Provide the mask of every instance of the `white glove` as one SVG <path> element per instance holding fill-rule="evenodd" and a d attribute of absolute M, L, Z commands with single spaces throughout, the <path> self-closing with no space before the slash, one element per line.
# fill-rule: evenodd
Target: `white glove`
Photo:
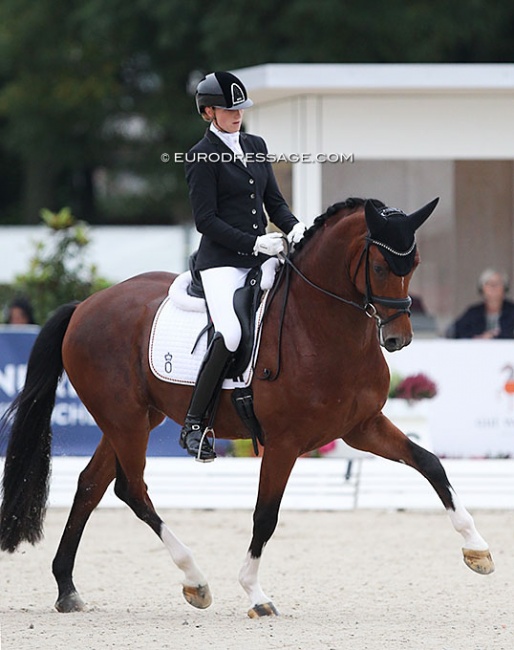
<path fill-rule="evenodd" d="M 306 229 L 306 225 L 301 222 L 296 223 L 287 236 L 288 242 L 293 245 L 298 243 L 302 238 L 304 234 Z"/>
<path fill-rule="evenodd" d="M 258 255 L 260 252 L 270 256 L 274 256 L 283 251 L 284 249 L 284 245 L 282 235 L 276 232 L 272 232 L 257 237 L 254 247 L 253 252 L 254 255 Z"/>

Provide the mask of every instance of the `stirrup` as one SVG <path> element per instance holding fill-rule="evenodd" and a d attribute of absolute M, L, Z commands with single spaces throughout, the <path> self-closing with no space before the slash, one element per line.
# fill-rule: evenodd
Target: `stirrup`
<path fill-rule="evenodd" d="M 205 427 L 204 431 L 201 438 L 197 455 L 195 456 L 195 460 L 202 463 L 213 462 L 217 455 L 214 449 L 215 443 L 215 433 L 213 427 Z M 212 457 L 205 459 L 201 459 L 201 454 L 204 449 L 204 440 L 207 445 L 207 451 L 209 454 L 209 450 L 212 454 Z M 213 441 L 212 445 L 206 437 L 208 433 L 212 434 Z"/>
<path fill-rule="evenodd" d="M 196 423 L 189 423 L 184 425 L 179 438 L 180 446 L 186 450 L 188 454 L 194 457 L 196 461 L 204 463 L 213 461 L 217 457 L 215 452 L 209 441 L 206 437 L 208 433 L 212 433 L 214 438 L 214 431 L 211 427 L 206 427 L 201 435 L 201 425 Z M 191 445 L 193 442 L 198 444 L 198 451 L 191 450 Z M 202 458 L 202 454 L 206 454 L 204 458 Z M 191 435 L 194 438 L 190 439 Z"/>

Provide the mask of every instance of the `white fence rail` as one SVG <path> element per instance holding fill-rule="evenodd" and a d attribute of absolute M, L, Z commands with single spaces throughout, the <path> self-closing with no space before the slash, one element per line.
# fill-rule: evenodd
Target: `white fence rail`
<path fill-rule="evenodd" d="M 411 468 L 377 458 L 354 461 L 350 479 L 345 479 L 349 461 L 343 459 L 302 459 L 298 460 L 288 485 L 283 502 L 283 509 L 308 510 L 342 510 L 354 508 L 417 509 L 437 509 L 441 507 L 438 497 L 425 479 Z M 153 458 L 148 458 L 146 478 L 152 500 L 157 508 L 240 509 L 253 509 L 258 487 L 260 459 L 247 459 L 219 458 L 212 464 L 199 464 L 189 458 Z M 452 484 L 468 508 L 493 509 L 514 509 L 514 460 L 452 460 L 443 461 Z M 72 503 L 78 476 L 89 460 L 84 457 L 56 457 L 53 461 L 50 501 L 50 507 L 69 507 Z M 123 507 L 110 487 L 101 503 L 101 507 Z"/>

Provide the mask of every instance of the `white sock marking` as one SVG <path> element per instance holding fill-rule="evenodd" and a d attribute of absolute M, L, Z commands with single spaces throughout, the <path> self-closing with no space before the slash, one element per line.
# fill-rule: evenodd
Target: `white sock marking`
<path fill-rule="evenodd" d="M 470 513 L 465 509 L 456 493 L 450 488 L 455 508 L 455 510 L 448 509 L 449 517 L 456 531 L 460 533 L 464 539 L 464 548 L 472 550 L 488 550 L 488 545 L 478 532 L 475 526 L 474 521 Z"/>
<path fill-rule="evenodd" d="M 264 604 L 270 602 L 270 598 L 262 591 L 258 578 L 258 573 L 260 562 L 260 558 L 252 558 L 250 552 L 248 553 L 239 574 L 239 582 L 249 597 L 251 605 L 254 606 Z"/>
<path fill-rule="evenodd" d="M 197 566 L 193 557 L 191 550 L 179 540 L 169 528 L 164 524 L 162 524 L 160 534 L 161 539 L 171 556 L 176 566 L 184 572 L 184 578 L 183 585 L 190 586 L 206 585 L 207 582 L 203 574 Z"/>

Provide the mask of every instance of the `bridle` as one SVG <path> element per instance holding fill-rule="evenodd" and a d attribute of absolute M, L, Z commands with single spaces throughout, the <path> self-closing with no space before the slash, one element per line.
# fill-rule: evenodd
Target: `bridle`
<path fill-rule="evenodd" d="M 365 310 L 370 308 L 375 312 L 370 315 L 376 318 L 379 329 L 404 314 L 411 316 L 410 308 L 412 304 L 412 299 L 409 295 L 405 298 L 391 298 L 373 295 L 370 278 L 369 265 L 369 253 L 371 244 L 383 248 L 396 255 L 404 257 L 412 253 L 416 245 L 415 239 L 407 251 L 403 252 L 396 251 L 389 246 L 371 238 L 368 233 L 366 237 L 366 244 L 359 260 L 355 274 L 357 273 L 364 254 L 366 259 L 365 266 Z M 375 303 L 390 309 L 396 309 L 396 312 L 386 319 L 382 319 L 378 314 L 376 310 Z"/>
<path fill-rule="evenodd" d="M 351 306 L 363 312 L 370 318 L 374 318 L 379 330 L 392 321 L 405 314 L 409 316 L 412 300 L 410 296 L 403 298 L 392 298 L 374 295 L 372 289 L 369 268 L 370 264 L 369 260 L 370 246 L 373 245 L 384 248 L 395 255 L 406 256 L 413 252 L 416 245 L 415 241 L 406 252 L 398 252 L 387 245 L 371 238 L 369 232 L 365 239 L 365 245 L 359 258 L 351 283 L 355 284 L 356 277 L 363 260 L 365 260 L 365 291 L 363 305 L 347 299 L 321 287 L 307 278 L 292 261 L 289 253 L 279 258 L 305 282 L 314 289 L 338 301 Z M 377 312 L 376 304 L 387 308 L 396 310 L 394 314 L 384 319 Z"/>

